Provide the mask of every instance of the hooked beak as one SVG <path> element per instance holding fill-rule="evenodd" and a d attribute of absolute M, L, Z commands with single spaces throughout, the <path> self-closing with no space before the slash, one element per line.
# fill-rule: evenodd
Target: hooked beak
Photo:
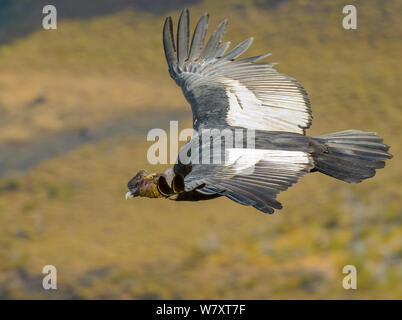
<path fill-rule="evenodd" d="M 135 197 L 139 195 L 139 191 L 136 187 L 136 189 L 130 189 L 130 190 L 126 192 L 125 197 L 126 200 L 129 200 L 127 199 Z"/>

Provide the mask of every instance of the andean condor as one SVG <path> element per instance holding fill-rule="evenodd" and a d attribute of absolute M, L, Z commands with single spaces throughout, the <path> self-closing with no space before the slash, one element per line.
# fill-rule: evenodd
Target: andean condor
<path fill-rule="evenodd" d="M 303 86 L 296 80 L 275 70 L 274 63 L 260 62 L 270 54 L 238 59 L 251 45 L 253 38 L 247 39 L 226 53 L 231 42 L 221 43 L 227 27 L 226 19 L 219 25 L 204 46 L 209 14 L 204 14 L 197 23 L 190 45 L 189 13 L 186 8 L 180 16 L 177 33 L 177 44 L 175 46 L 171 16 L 166 19 L 163 31 L 163 42 L 170 75 L 181 88 L 192 109 L 194 133 L 192 139 L 183 146 L 174 167 L 161 174 L 150 174 L 144 170 L 139 171 L 128 183 L 126 198 L 139 196 L 153 198 L 166 198 L 179 201 L 185 200 L 194 201 L 212 199 L 223 195 L 240 204 L 253 207 L 265 213 L 273 213 L 275 209 L 281 209 L 283 205 L 275 199 L 279 192 L 285 190 L 309 172 L 317 171 L 349 183 L 358 183 L 375 175 L 377 169 L 385 167 L 384 160 L 393 157 L 386 151 L 390 148 L 373 132 L 350 130 L 313 137 L 306 136 L 305 131 L 312 124 L 312 115 L 309 98 Z"/>

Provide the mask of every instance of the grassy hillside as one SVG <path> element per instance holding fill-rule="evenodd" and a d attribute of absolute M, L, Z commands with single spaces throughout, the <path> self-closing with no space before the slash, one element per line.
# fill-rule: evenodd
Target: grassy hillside
<path fill-rule="evenodd" d="M 270 216 L 223 199 L 200 203 L 177 203 L 164 200 L 139 199 L 124 201 L 125 183 L 138 169 L 165 170 L 146 163 L 146 150 L 150 145 L 142 135 L 115 135 L 108 138 L 107 124 L 144 113 L 155 115 L 150 127 L 167 127 L 165 115 L 188 114 L 188 120 L 181 123 L 182 128 L 190 125 L 191 114 L 180 90 L 168 76 L 161 45 L 161 29 L 165 15 L 173 15 L 176 22 L 181 6 L 152 9 L 137 6 L 105 7 L 95 14 L 89 5 L 85 14 L 78 15 L 80 1 L 70 1 L 69 15 L 61 13 L 57 32 L 23 27 L 0 45 L 0 149 L 3 157 L 14 146 L 29 147 L 52 136 L 62 136 L 78 130 L 104 130 L 103 139 L 85 143 L 71 151 L 59 152 L 57 156 L 41 162 L 24 172 L 6 171 L 0 179 L 0 298 L 210 298 L 402 298 L 402 249 L 401 245 L 402 219 L 402 174 L 400 129 L 402 124 L 402 98 L 399 94 L 402 70 L 400 61 L 402 28 L 400 23 L 402 4 L 398 1 L 357 1 L 358 30 L 344 30 L 341 24 L 344 1 L 214 1 L 206 0 L 190 5 L 192 26 L 204 11 L 211 12 L 210 26 L 215 26 L 224 18 L 229 18 L 229 28 L 226 38 L 234 44 L 252 35 L 256 39 L 248 55 L 272 52 L 271 61 L 280 62 L 277 69 L 296 78 L 303 83 L 311 98 L 314 117 L 310 135 L 353 128 L 378 132 L 392 148 L 393 159 L 372 179 L 358 185 L 349 185 L 319 174 L 310 174 L 279 197 L 285 209 Z M 41 287 L 42 269 L 47 263 L 58 267 L 59 289 L 55 292 L 45 292 Z M 352 292 L 342 289 L 342 267 L 352 263 L 358 268 L 358 290 Z M 26 24 L 35 25 L 35 18 L 28 13 Z M 24 15 L 14 13 L 16 22 Z"/>
<path fill-rule="evenodd" d="M 89 19 L 60 19 L 58 30 L 47 31 L 40 29 L 27 36 L 0 47 L 0 104 L 2 108 L 2 117 L 8 123 L 0 131 L 0 138 L 9 139 L 14 135 L 24 140 L 42 131 L 50 132 L 80 126 L 92 126 L 108 120 L 113 114 L 124 115 L 138 109 L 151 109 L 186 108 L 184 98 L 167 75 L 161 41 L 161 30 L 164 16 L 171 14 L 177 19 L 179 9 L 159 15 L 145 11 L 125 10 L 120 12 Z M 363 123 L 363 129 L 373 128 L 386 134 L 397 131 L 402 116 L 399 111 L 402 102 L 398 92 L 401 44 L 398 40 L 402 32 L 399 21 L 400 3 L 390 1 L 378 6 L 376 1 L 359 3 L 359 30 L 344 30 L 341 25 L 343 2 L 283 1 L 273 8 L 255 4 L 251 1 L 225 2 L 205 1 L 191 9 L 193 23 L 205 11 L 211 11 L 211 26 L 216 26 L 223 18 L 228 17 L 230 21 L 227 37 L 234 44 L 253 34 L 255 42 L 250 50 L 249 55 L 272 52 L 272 61 L 280 62 L 278 69 L 300 80 L 307 89 L 311 97 L 316 121 L 312 129 L 313 133 L 326 131 L 336 119 L 344 119 L 344 123 L 334 123 L 337 128 L 341 129 Z M 362 108 L 370 108 L 371 113 L 361 113 Z M 329 111 L 335 108 L 336 118 Z M 156 87 L 159 94 L 155 100 Z"/>
<path fill-rule="evenodd" d="M 179 203 L 163 200 L 138 199 L 124 202 L 125 182 L 137 168 L 149 167 L 144 158 L 146 150 L 143 141 L 130 137 L 120 137 L 93 145 L 88 145 L 66 155 L 44 163 L 19 179 L 14 179 L 3 186 L 0 210 L 2 219 L 1 256 L 1 297 L 98 298 L 321 298 L 387 298 L 400 297 L 400 244 L 401 222 L 399 190 L 395 194 L 386 187 L 391 179 L 382 174 L 360 186 L 350 186 L 317 174 L 308 176 L 280 197 L 286 207 L 283 211 L 270 216 L 236 204 L 225 198 L 209 203 Z M 57 265 L 59 274 L 59 291 L 50 293 L 40 289 L 42 267 L 47 264 Z M 348 292 L 341 288 L 342 266 L 353 263 L 359 270 L 359 289 L 355 292 Z"/>

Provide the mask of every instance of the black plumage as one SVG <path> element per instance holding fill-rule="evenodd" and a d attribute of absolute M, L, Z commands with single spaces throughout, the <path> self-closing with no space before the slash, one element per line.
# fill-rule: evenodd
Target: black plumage
<path fill-rule="evenodd" d="M 152 174 L 142 171 L 129 182 L 127 196 L 163 197 L 179 201 L 209 200 L 223 195 L 243 205 L 252 206 L 263 212 L 270 213 L 283 207 L 276 199 L 277 195 L 295 183 L 307 173 L 317 171 L 349 183 L 357 183 L 374 176 L 377 169 L 384 168 L 385 160 L 393 157 L 387 152 L 389 148 L 375 133 L 351 130 L 313 137 L 306 136 L 305 131 L 312 125 L 312 113 L 307 92 L 298 81 L 275 70 L 275 63 L 260 62 L 270 54 L 238 59 L 252 44 L 253 38 L 245 40 L 226 53 L 231 42 L 221 43 L 227 28 L 227 20 L 223 21 L 212 34 L 204 48 L 209 16 L 206 12 L 197 23 L 190 45 L 189 11 L 185 9 L 180 16 L 177 33 L 177 51 L 174 43 L 172 19 L 167 17 L 163 30 L 163 43 L 170 75 L 181 88 L 192 109 L 194 134 L 191 140 L 181 149 L 174 167 L 163 174 Z"/>

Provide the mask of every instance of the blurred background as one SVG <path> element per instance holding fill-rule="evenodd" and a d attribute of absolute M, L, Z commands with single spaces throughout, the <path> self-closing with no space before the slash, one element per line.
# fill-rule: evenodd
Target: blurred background
<path fill-rule="evenodd" d="M 402 165 L 401 160 L 402 84 L 402 2 L 395 0 L 337 1 L 275 0 L 120 0 L 50 1 L 58 10 L 58 30 L 42 30 L 42 9 L 49 1 L 1 0 L 0 5 L 0 298 L 90 299 L 94 298 L 127 299 L 194 298 L 269 299 L 282 298 L 323 299 L 402 298 Z M 191 111 L 180 90 L 169 77 L 162 47 L 161 34 L 164 18 L 171 14 L 176 23 L 181 10 L 190 7 L 192 29 L 205 10 L 210 13 L 210 33 L 223 18 L 229 18 L 228 40 L 235 44 L 251 36 L 256 37 L 248 56 L 271 52 L 270 61 L 280 62 L 276 69 L 297 78 L 304 86 L 311 97 L 314 120 L 309 136 L 350 129 L 376 131 L 390 146 L 394 157 L 374 178 L 357 185 L 349 185 L 318 173 L 307 176 L 279 197 L 285 209 L 266 216 L 252 208 L 241 206 L 225 198 L 199 203 L 180 203 L 164 200 L 137 199 L 125 202 L 126 182 L 141 168 L 159 172 L 167 167 L 149 165 L 145 156 L 150 143 L 146 141 L 146 133 L 153 128 L 169 128 L 169 120 L 179 120 L 180 128 L 191 127 Z M 56 266 L 58 273 L 58 290 L 42 290 L 42 268 L 48 264 Z M 357 7 L 357 30 L 342 29 L 342 8 L 349 3 Z M 357 291 L 342 288 L 343 267 L 349 264 L 357 266 Z"/>

